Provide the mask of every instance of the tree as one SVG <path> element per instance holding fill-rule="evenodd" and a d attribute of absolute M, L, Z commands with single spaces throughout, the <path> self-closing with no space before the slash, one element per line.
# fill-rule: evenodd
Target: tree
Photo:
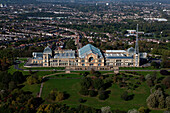
<path fill-rule="evenodd" d="M 100 89 L 104 84 L 104 81 L 101 79 L 95 79 L 94 82 L 94 86 L 96 89 Z"/>
<path fill-rule="evenodd" d="M 91 67 L 90 74 L 93 75 L 95 74 L 95 70 L 92 68 Z"/>
<path fill-rule="evenodd" d="M 17 86 L 15 82 L 14 81 L 10 81 L 12 82 L 9 82 L 9 90 L 12 90 L 16 88 Z"/>
<path fill-rule="evenodd" d="M 165 98 L 164 94 L 162 90 L 159 89 L 157 90 L 148 97 L 146 101 L 149 108 L 159 108 L 157 107 L 161 108 L 164 108 L 165 106 Z"/>
<path fill-rule="evenodd" d="M 147 113 L 148 109 L 144 107 L 141 107 L 138 109 L 139 113 Z"/>
<path fill-rule="evenodd" d="M 170 77 L 166 77 L 162 80 L 162 84 L 163 84 L 168 88 L 170 88 Z"/>
<path fill-rule="evenodd" d="M 99 95 L 99 99 L 101 100 L 105 100 L 107 97 L 105 93 L 103 93 Z"/>
<path fill-rule="evenodd" d="M 121 96 L 122 99 L 126 101 L 128 100 L 128 92 L 126 90 Z"/>
<path fill-rule="evenodd" d="M 22 72 L 17 71 L 13 73 L 13 75 L 12 80 L 17 83 L 22 83 L 24 81 L 24 77 L 22 73 Z"/>
<path fill-rule="evenodd" d="M 55 101 L 58 101 L 56 102 L 64 100 L 64 93 L 58 91 L 57 94 L 56 99 L 55 97 Z"/>
<path fill-rule="evenodd" d="M 107 107 L 102 107 L 101 109 L 101 113 L 112 113 L 110 106 L 105 106 Z"/>
<path fill-rule="evenodd" d="M 40 83 L 41 81 L 41 80 L 38 76 L 34 75 L 32 76 L 27 77 L 27 83 L 31 85 L 34 84 Z"/>
<path fill-rule="evenodd" d="M 57 102 L 64 100 L 64 93 L 59 91 L 56 90 L 58 89 L 54 89 L 50 92 L 49 97 L 49 99 Z"/>
<path fill-rule="evenodd" d="M 154 86 L 154 82 L 150 79 L 149 79 L 146 81 L 148 86 L 150 87 Z"/>
<path fill-rule="evenodd" d="M 151 65 L 152 66 L 155 68 L 159 68 L 160 64 L 159 64 L 156 62 L 152 62 Z"/>
<path fill-rule="evenodd" d="M 93 97 L 97 95 L 97 92 L 93 90 L 90 90 L 89 93 L 90 96 Z"/>
<path fill-rule="evenodd" d="M 140 113 L 135 109 L 131 109 L 130 111 L 129 109 L 127 113 Z"/>
<path fill-rule="evenodd" d="M 167 96 L 166 99 L 166 107 L 169 108 L 170 108 L 170 96 Z"/>
<path fill-rule="evenodd" d="M 160 70 L 160 74 L 163 75 L 170 75 L 170 73 L 166 70 Z"/>
<path fill-rule="evenodd" d="M 89 95 L 89 93 L 88 89 L 84 88 L 80 88 L 82 89 L 78 92 L 82 95 Z"/>
<path fill-rule="evenodd" d="M 91 78 L 83 78 L 81 82 L 80 83 L 81 87 L 87 89 L 89 89 L 90 85 L 91 87 L 92 82 Z"/>

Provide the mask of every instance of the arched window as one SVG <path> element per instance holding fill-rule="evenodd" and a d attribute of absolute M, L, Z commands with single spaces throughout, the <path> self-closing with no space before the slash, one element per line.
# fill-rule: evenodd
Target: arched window
<path fill-rule="evenodd" d="M 81 62 L 84 62 L 84 60 L 81 60 Z"/>
<path fill-rule="evenodd" d="M 89 60 L 89 62 L 92 62 L 93 61 L 93 57 L 90 57 Z"/>
<path fill-rule="evenodd" d="M 93 66 L 93 64 L 90 64 L 90 66 Z"/>

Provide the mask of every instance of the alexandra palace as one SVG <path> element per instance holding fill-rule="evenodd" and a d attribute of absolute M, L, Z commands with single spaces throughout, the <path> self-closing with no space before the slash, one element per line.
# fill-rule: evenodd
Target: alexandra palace
<path fill-rule="evenodd" d="M 96 67 L 100 68 L 101 67 L 125 67 L 138 67 L 140 63 L 140 57 L 146 57 L 146 55 L 141 53 L 137 54 L 136 52 L 135 54 L 135 49 L 132 47 L 126 50 L 104 50 L 102 51 L 99 49 L 90 44 L 88 44 L 83 47 L 77 50 L 63 50 L 65 49 L 60 50 L 56 50 L 52 51 L 51 48 L 47 46 L 44 50 L 43 52 L 33 52 L 33 57 L 31 63 L 36 65 L 36 64 L 41 66 L 44 67 L 67 67 L 74 68 L 79 67 L 83 68 Z"/>

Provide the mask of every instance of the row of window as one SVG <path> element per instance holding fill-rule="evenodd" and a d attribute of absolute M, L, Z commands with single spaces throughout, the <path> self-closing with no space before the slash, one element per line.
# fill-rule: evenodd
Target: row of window
<path fill-rule="evenodd" d="M 81 62 L 85 62 L 85 60 L 81 60 Z M 98 60 L 98 62 L 102 62 L 102 60 Z M 91 62 L 93 60 L 88 61 Z"/>
<path fill-rule="evenodd" d="M 58 63 L 60 64 L 56 63 L 52 63 L 49 65 L 54 66 L 56 66 L 60 65 L 58 66 L 63 65 L 61 66 L 65 65 L 63 66 L 68 66 L 68 63 Z M 79 64 L 77 63 L 69 63 L 69 65 L 75 66 Z"/>
<path fill-rule="evenodd" d="M 115 64 L 117 66 L 132 66 L 134 64 L 132 63 L 124 63 L 126 64 L 121 63 L 106 63 L 106 65 L 113 66 L 113 64 Z"/>
<path fill-rule="evenodd" d="M 85 66 L 85 64 L 82 64 L 82 66 Z M 90 66 L 93 66 L 93 64 L 90 64 Z M 101 64 L 98 64 L 98 66 L 101 66 Z"/>
<path fill-rule="evenodd" d="M 43 63 L 43 60 L 42 62 L 40 61 L 33 61 L 34 64 L 41 63 Z"/>

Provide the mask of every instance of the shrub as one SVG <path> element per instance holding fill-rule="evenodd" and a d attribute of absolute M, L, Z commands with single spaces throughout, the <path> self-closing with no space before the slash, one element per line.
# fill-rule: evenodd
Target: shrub
<path fill-rule="evenodd" d="M 83 103 L 87 101 L 81 98 L 78 100 L 80 103 Z"/>
<path fill-rule="evenodd" d="M 128 110 L 128 113 L 140 113 L 135 109 L 130 109 L 132 110 Z"/>
<path fill-rule="evenodd" d="M 162 84 L 166 86 L 166 88 L 170 88 L 170 77 L 166 77 L 162 80 Z"/>
<path fill-rule="evenodd" d="M 36 84 L 40 83 L 41 81 L 40 77 L 39 79 L 38 76 L 34 75 L 35 76 L 31 76 L 27 77 L 27 82 L 29 85 Z"/>
<path fill-rule="evenodd" d="M 156 62 L 152 62 L 151 65 L 152 66 L 155 68 L 159 68 L 160 64 Z"/>
<path fill-rule="evenodd" d="M 159 89 L 160 90 L 157 90 L 148 97 L 146 101 L 149 108 L 158 108 L 158 107 L 162 109 L 163 108 L 165 107 L 165 97 L 163 91 Z"/>
<path fill-rule="evenodd" d="M 121 96 L 122 99 L 126 101 L 128 100 L 128 92 L 126 90 Z"/>
<path fill-rule="evenodd" d="M 101 94 L 100 93 L 99 98 L 100 100 L 104 100 L 108 97 L 104 94 L 105 93 Z"/>
<path fill-rule="evenodd" d="M 82 95 L 86 95 L 84 96 L 89 95 L 89 93 L 88 89 L 85 89 L 83 88 L 78 92 Z"/>
<path fill-rule="evenodd" d="M 141 107 L 138 109 L 139 113 L 147 113 L 148 109 L 144 107 Z"/>
<path fill-rule="evenodd" d="M 104 107 L 102 107 L 101 110 L 102 113 L 111 113 L 111 108 L 108 106 Z"/>
<path fill-rule="evenodd" d="M 104 81 L 101 79 L 95 79 L 94 82 L 94 86 L 96 89 L 100 89 L 104 84 Z"/>
<path fill-rule="evenodd" d="M 167 108 L 170 108 L 170 96 L 167 96 L 166 99 L 166 104 Z"/>
<path fill-rule="evenodd" d="M 90 90 L 89 93 L 90 96 L 93 97 L 97 95 L 97 92 L 93 90 Z"/>
<path fill-rule="evenodd" d="M 122 99 L 126 101 L 131 100 L 133 99 L 134 95 L 135 94 L 130 95 L 129 96 L 127 91 L 125 91 L 121 96 Z"/>
<path fill-rule="evenodd" d="M 166 70 L 160 70 L 160 74 L 163 75 L 170 75 L 170 73 Z"/>
<path fill-rule="evenodd" d="M 49 95 L 49 99 L 57 102 L 60 101 L 64 100 L 64 93 L 56 90 L 57 89 L 55 89 L 51 91 Z"/>
<path fill-rule="evenodd" d="M 82 81 L 80 83 L 81 87 L 86 88 L 87 89 L 91 86 L 92 82 L 91 78 L 86 78 L 82 79 Z"/>
<path fill-rule="evenodd" d="M 150 79 L 149 79 L 146 81 L 148 86 L 150 87 L 154 86 L 154 82 Z"/>

